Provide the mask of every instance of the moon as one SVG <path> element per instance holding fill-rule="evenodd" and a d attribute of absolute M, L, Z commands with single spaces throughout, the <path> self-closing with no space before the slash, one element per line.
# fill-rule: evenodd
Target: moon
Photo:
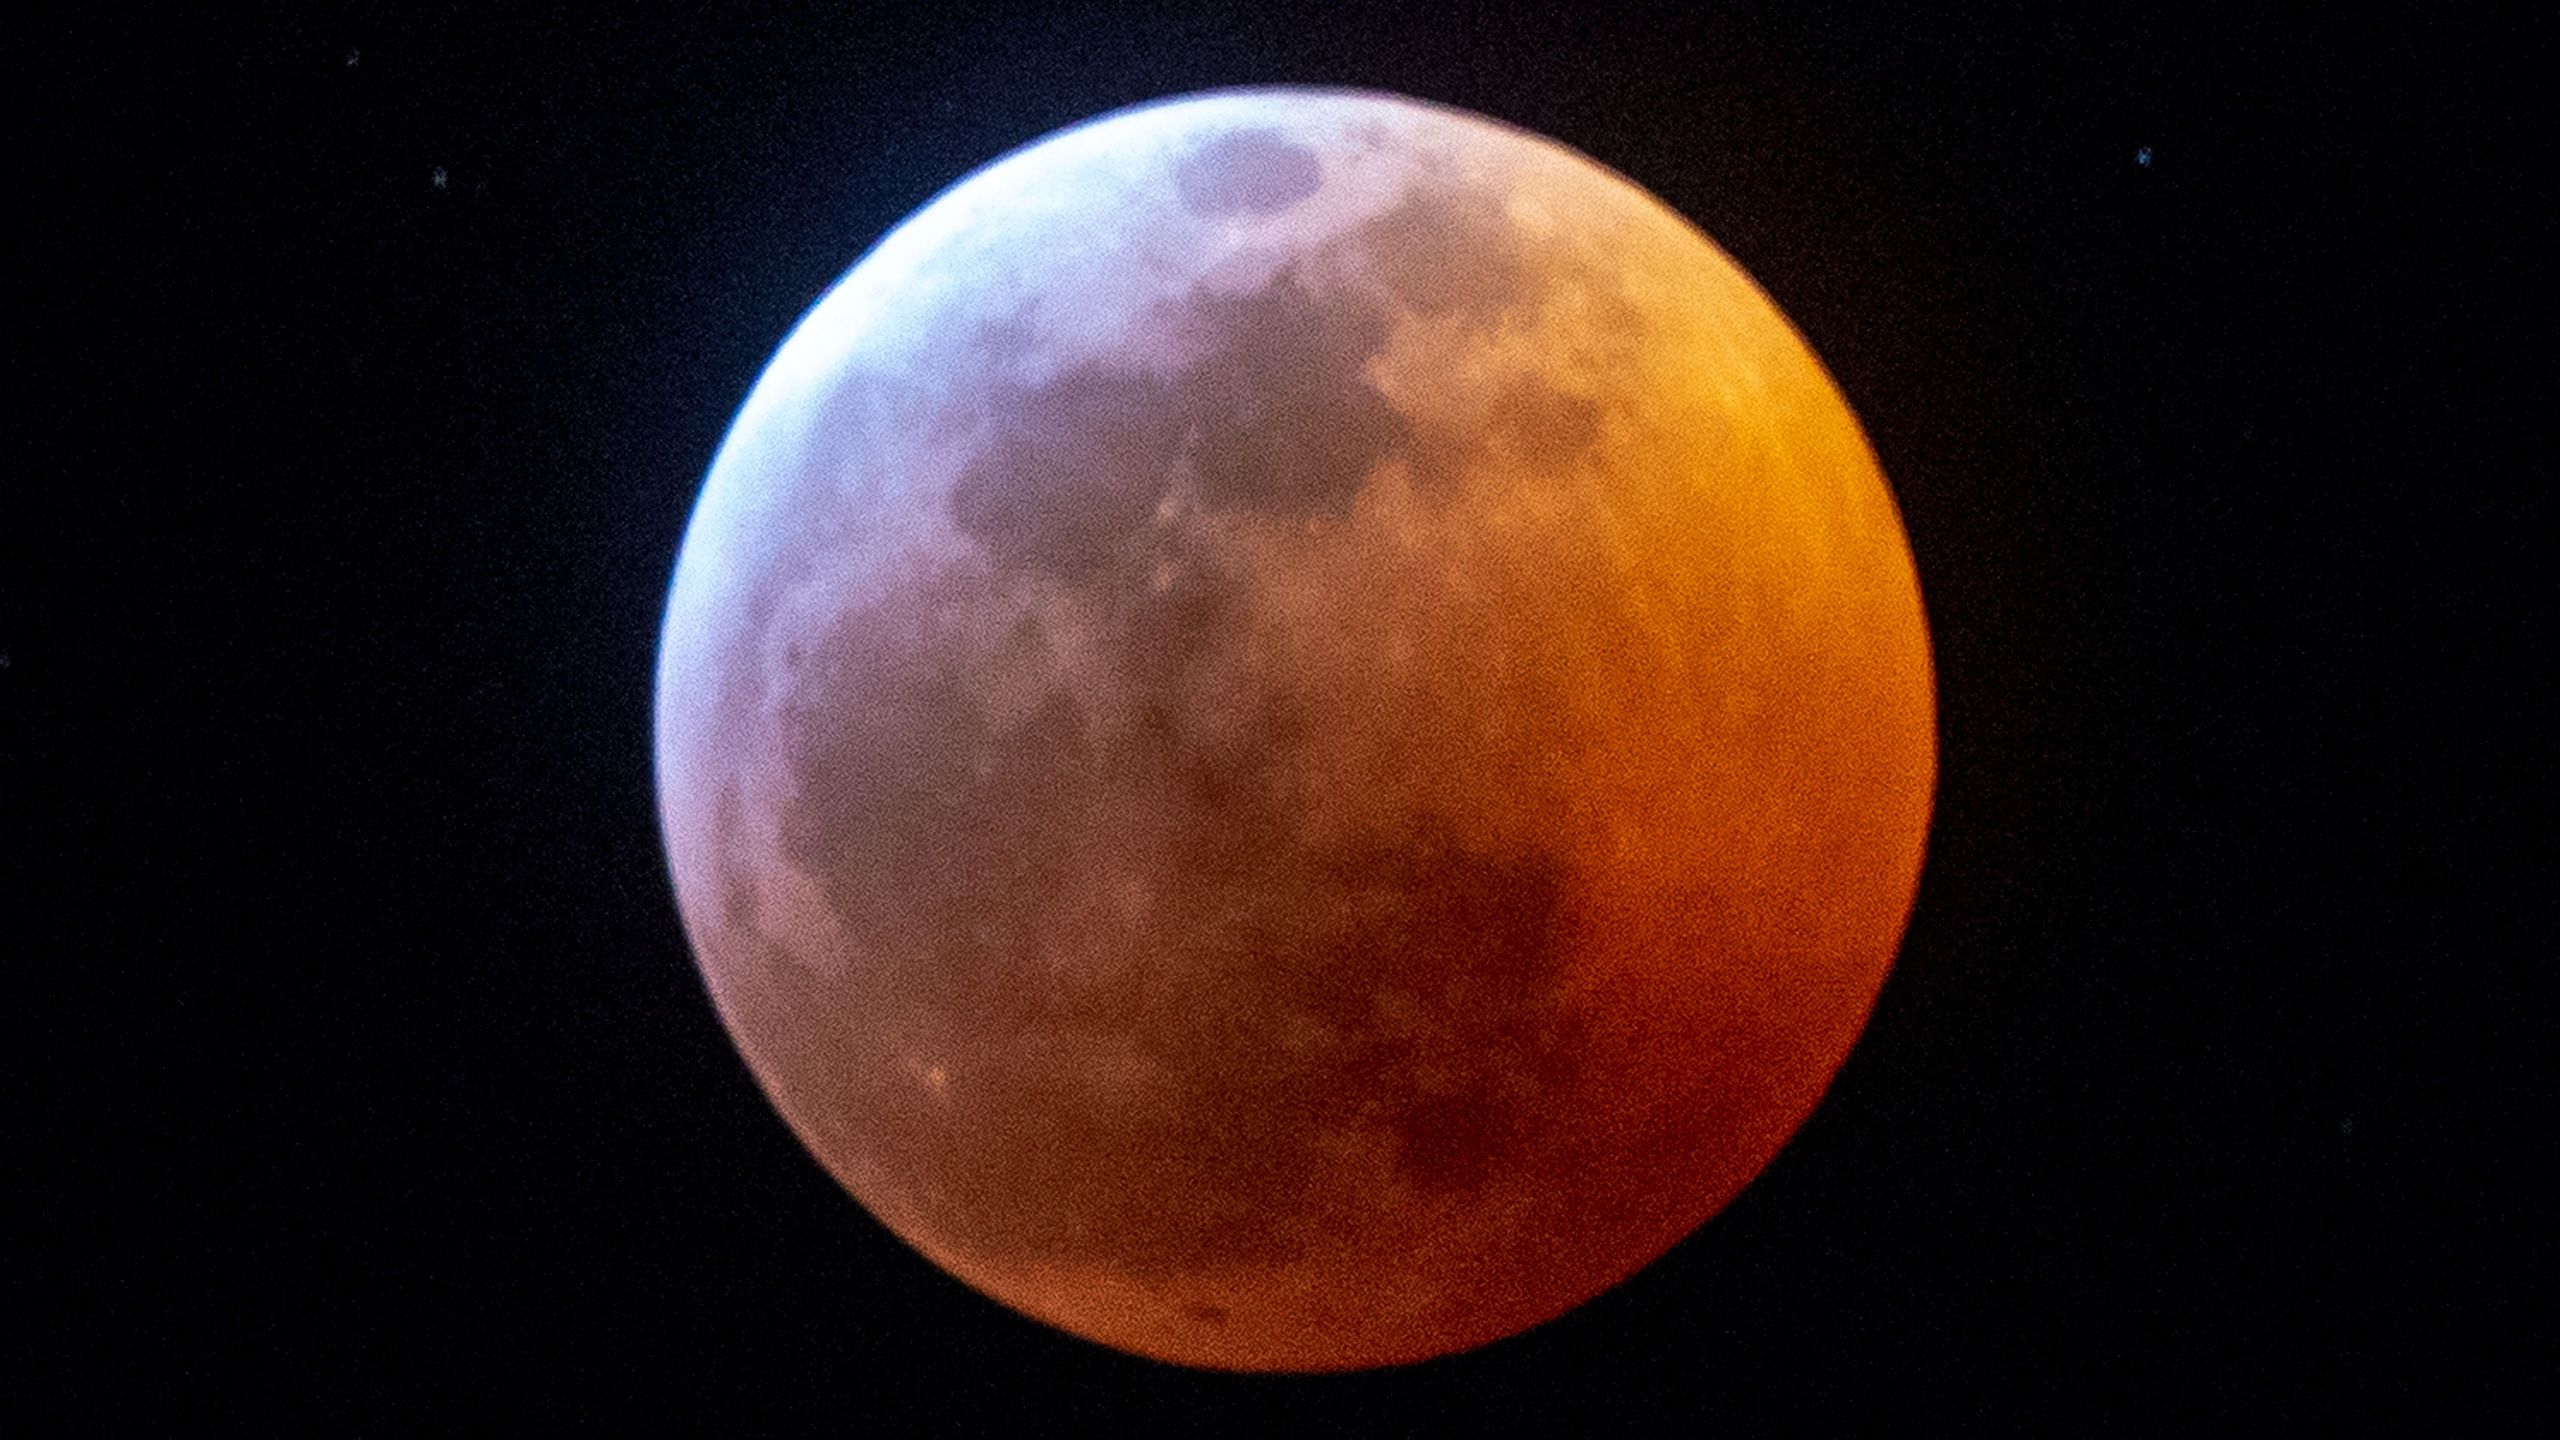
<path fill-rule="evenodd" d="M 1289 89 L 1216 92 L 1121 111 L 1058 133 L 975 172 L 888 234 L 800 322 L 752 390 L 708 473 L 675 567 L 658 658 L 654 761 L 676 901 L 707 988 L 754 1077 L 807 1148 L 880 1223 L 953 1276 L 1018 1312 L 1124 1351 L 1216 1370 L 1317 1372 L 1407 1363 L 1488 1343 L 1560 1315 L 1643 1267 L 1727 1205 L 1807 1118 L 1864 1026 L 1913 904 L 1935 783 L 1934 679 L 1916 572 L 1893 498 L 1855 417 L 1806 342 L 1733 259 L 1637 184 L 1554 142 L 1463 112 L 1379 93 Z"/>

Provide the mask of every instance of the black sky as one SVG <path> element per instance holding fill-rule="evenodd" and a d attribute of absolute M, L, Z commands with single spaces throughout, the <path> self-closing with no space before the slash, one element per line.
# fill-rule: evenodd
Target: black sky
<path fill-rule="evenodd" d="M 556 11 L 514 4 L 237 7 L 247 18 L 50 17 L 12 47 L 12 389 L 26 397 L 0 525 L 0 775 L 19 989 L 17 1286 L 45 1338 L 13 1362 L 11 1410 L 82 1418 L 313 1419 L 346 1431 L 479 1417 L 1009 1433 L 1086 1421 L 1369 1430 L 1942 1427 L 2046 1419 L 2149 1430 L 2226 1418 L 2432 1429 L 2555 1399 L 2552 1271 L 2552 762 L 2535 692 L 2550 685 L 2550 326 L 2537 301 L 2553 251 L 2545 24 L 2458 23 L 2440 6 L 2383 18 L 1974 5 L 1887 20 L 1823 5 L 1378 9 L 913 6 Z M 969 169 L 1065 123 L 1169 92 L 1270 80 L 1360 84 L 1462 105 L 1558 137 L 1651 187 L 1736 255 L 1808 335 L 1863 418 L 1904 509 L 1934 627 L 1944 744 L 1938 815 L 1911 937 L 1862 1044 L 1798 1140 L 1730 1211 L 1629 1285 L 1529 1336 L 1420 1369 L 1321 1381 L 1194 1375 L 1092 1349 L 978 1300 L 886 1236 L 799 1149 L 738 1063 L 690 966 L 664 874 L 649 783 L 649 690 L 660 602 L 693 493 L 732 412 L 788 326 L 877 235 Z"/>

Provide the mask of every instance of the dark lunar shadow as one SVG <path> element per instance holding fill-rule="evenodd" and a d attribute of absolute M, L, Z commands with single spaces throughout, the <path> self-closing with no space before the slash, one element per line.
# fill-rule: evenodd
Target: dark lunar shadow
<path fill-rule="evenodd" d="M 1559 388 L 1537 377 L 1522 375 L 1507 386 L 1495 410 L 1494 426 L 1501 439 L 1534 474 L 1561 475 L 1593 445 L 1598 438 L 1600 407 L 1594 400 Z"/>
<path fill-rule="evenodd" d="M 1313 195 L 1323 182 L 1320 164 L 1314 152 L 1264 131 L 1244 130 L 1221 136 L 1190 153 L 1176 166 L 1176 182 L 1186 208 L 1206 218 L 1245 213 L 1269 213 L 1283 210 Z"/>
<path fill-rule="evenodd" d="M 949 500 L 950 515 L 963 532 L 983 543 L 1001 564 L 1033 566 L 1067 579 L 1079 578 L 1106 563 L 1119 539 L 1148 520 L 1169 482 L 1171 466 L 1185 435 L 1186 408 L 1168 388 L 1150 378 L 1088 364 L 1069 370 L 1045 385 L 1014 393 L 1001 401 L 998 435 L 955 481 Z"/>
<path fill-rule="evenodd" d="M 1411 428 L 1366 379 L 1364 366 L 1385 344 L 1391 318 L 1383 305 L 1368 297 L 1338 292 L 1318 297 L 1285 266 L 1262 290 L 1239 298 L 1200 296 L 1186 316 L 1193 329 L 1220 342 L 1187 379 L 1183 391 L 1197 407 L 1200 423 L 1193 459 L 1200 494 L 1212 506 L 1248 508 L 1274 514 L 1344 513 L 1377 462 L 1406 446 Z"/>

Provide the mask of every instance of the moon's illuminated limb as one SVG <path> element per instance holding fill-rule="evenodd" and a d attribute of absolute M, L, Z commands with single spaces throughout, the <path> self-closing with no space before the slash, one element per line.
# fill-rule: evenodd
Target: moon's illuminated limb
<path fill-rule="evenodd" d="M 1861 1028 L 1909 912 L 1936 758 L 1928 645 L 1911 561 L 1889 493 L 1853 417 L 1805 344 L 1735 264 L 1642 190 L 1561 147 L 1468 115 L 1375 95 L 1263 90 L 1164 103 L 1077 127 L 975 174 L 889 236 L 795 330 L 741 411 L 692 518 L 669 603 L 657 691 L 659 794 L 678 897 L 708 984 L 753 1070 L 811 1150 L 898 1235 L 986 1293 L 1077 1333 L 1162 1358 L 1233 1368 L 1342 1368 L 1416 1359 L 1496 1338 L 1557 1314 L 1642 1265 L 1724 1205 L 1801 1123 Z"/>

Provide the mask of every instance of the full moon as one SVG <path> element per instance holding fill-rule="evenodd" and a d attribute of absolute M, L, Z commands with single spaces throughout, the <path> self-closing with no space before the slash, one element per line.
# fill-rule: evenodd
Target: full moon
<path fill-rule="evenodd" d="M 1282 89 L 1207 93 L 1112 114 L 1058 133 L 975 172 L 888 234 L 798 324 L 751 392 L 710 469 L 676 564 L 658 658 L 654 747 L 661 817 L 679 908 L 708 990 L 755 1078 L 808 1149 L 879 1222 L 948 1273 L 1023 1314 L 1127 1352 L 1225 1370 L 1339 1370 L 1412 1362 L 1494 1341 L 1564 1313 L 1644 1266 L 1723 1208 L 1795 1133 L 1856 1041 L 1893 959 L 1917 886 L 1936 773 L 1933 670 L 1915 571 L 1894 501 L 1857 421 L 1806 342 L 1732 258 L 1637 184 L 1556 143 L 1471 114 L 1376 93 Z"/>

